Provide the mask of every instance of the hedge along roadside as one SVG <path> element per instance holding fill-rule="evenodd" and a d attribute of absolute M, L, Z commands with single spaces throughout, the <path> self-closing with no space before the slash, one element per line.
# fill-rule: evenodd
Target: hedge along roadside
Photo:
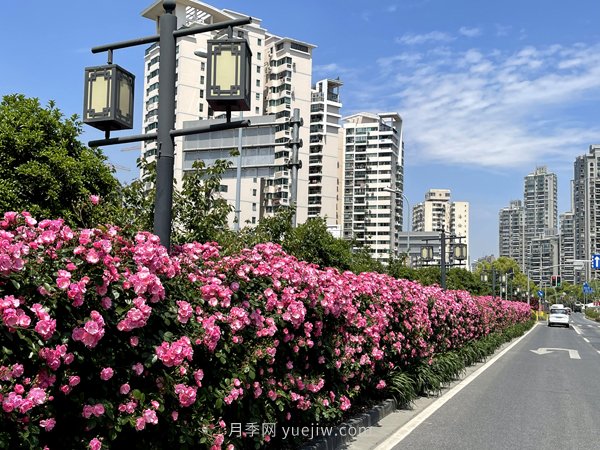
<path fill-rule="evenodd" d="M 285 254 L 277 244 L 262 244 L 222 259 L 216 243 L 180 245 L 170 256 L 154 235 L 139 232 L 131 242 L 112 226 L 71 231 L 61 220 L 37 221 L 26 213 L 5 213 L 0 225 L 0 312 L 2 316 L 0 378 L 1 411 L 0 442 L 9 449 L 18 444 L 31 448 L 106 448 L 128 446 L 135 448 L 217 448 L 255 445 L 276 448 L 295 443 L 282 441 L 278 428 L 339 421 L 357 400 L 389 391 L 388 373 L 432 363 L 434 357 L 530 319 L 527 305 L 430 287 L 376 273 L 340 273 L 334 269 L 321 269 Z M 243 424 L 246 437 L 232 433 L 233 424 Z M 263 433 L 263 425 L 275 425 L 275 433 Z"/>

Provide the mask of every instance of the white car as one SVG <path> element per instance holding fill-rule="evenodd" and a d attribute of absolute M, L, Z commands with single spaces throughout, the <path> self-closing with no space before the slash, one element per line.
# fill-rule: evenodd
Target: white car
<path fill-rule="evenodd" d="M 559 325 L 569 327 L 570 325 L 570 317 L 566 308 L 563 305 L 558 304 L 550 306 L 550 313 L 548 319 L 548 326 Z"/>

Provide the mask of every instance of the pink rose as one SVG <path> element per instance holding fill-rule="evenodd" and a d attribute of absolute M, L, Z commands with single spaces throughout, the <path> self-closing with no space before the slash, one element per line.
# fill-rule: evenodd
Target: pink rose
<path fill-rule="evenodd" d="M 101 450 L 102 446 L 102 442 L 99 439 L 95 438 L 89 442 L 89 450 Z"/>
<path fill-rule="evenodd" d="M 44 431 L 51 431 L 54 427 L 56 423 L 56 420 L 53 418 L 48 418 L 50 419 L 41 420 L 40 422 L 40 426 L 46 430 Z"/>
<path fill-rule="evenodd" d="M 110 379 L 114 375 L 114 371 L 113 369 L 109 367 L 110 368 L 103 368 L 101 371 L 100 376 L 102 380 L 106 381 Z"/>

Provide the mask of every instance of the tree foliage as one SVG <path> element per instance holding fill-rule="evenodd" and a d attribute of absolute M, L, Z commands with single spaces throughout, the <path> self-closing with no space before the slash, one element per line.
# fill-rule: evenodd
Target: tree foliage
<path fill-rule="evenodd" d="M 32 215 L 40 217 L 62 217 L 71 225 L 86 225 L 91 211 L 88 199 L 90 195 L 108 196 L 118 190 L 119 184 L 106 162 L 106 158 L 99 149 L 85 147 L 77 138 L 81 133 L 81 124 L 75 116 L 65 119 L 54 103 L 50 102 L 46 109 L 41 106 L 38 99 L 17 95 L 7 95 L 0 104 L 0 211 L 29 211 Z"/>

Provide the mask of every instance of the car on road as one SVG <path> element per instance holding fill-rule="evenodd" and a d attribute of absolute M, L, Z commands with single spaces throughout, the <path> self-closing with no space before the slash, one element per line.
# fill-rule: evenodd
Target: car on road
<path fill-rule="evenodd" d="M 559 325 L 569 327 L 570 325 L 570 317 L 566 308 L 561 304 L 555 304 L 550 307 L 550 313 L 548 317 L 548 326 Z"/>

